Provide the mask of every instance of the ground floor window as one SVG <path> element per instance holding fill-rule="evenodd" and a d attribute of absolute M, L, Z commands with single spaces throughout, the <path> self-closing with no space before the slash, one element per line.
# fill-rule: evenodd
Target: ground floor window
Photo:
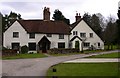
<path fill-rule="evenodd" d="M 85 47 L 90 47 L 90 43 L 88 42 L 84 42 L 83 45 Z"/>
<path fill-rule="evenodd" d="M 17 50 L 19 50 L 20 46 L 20 43 L 12 43 L 12 49 Z"/>
<path fill-rule="evenodd" d="M 58 42 L 58 48 L 65 48 L 65 43 L 64 42 L 60 42 L 59 44 Z"/>
<path fill-rule="evenodd" d="M 29 50 L 36 50 L 36 43 L 28 43 Z"/>

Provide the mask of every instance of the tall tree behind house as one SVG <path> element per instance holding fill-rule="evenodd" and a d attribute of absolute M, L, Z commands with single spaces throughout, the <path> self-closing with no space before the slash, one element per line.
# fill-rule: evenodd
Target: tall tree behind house
<path fill-rule="evenodd" d="M 63 21 L 67 24 L 70 25 L 70 20 L 66 18 L 65 17 L 62 13 L 62 12 L 57 9 L 54 11 L 53 18 L 55 21 Z"/>
<path fill-rule="evenodd" d="M 111 17 L 110 17 L 108 21 L 107 26 L 104 32 L 104 39 L 107 44 L 115 43 L 117 36 L 117 28 L 116 23 L 112 20 L 115 18 Z"/>
<path fill-rule="evenodd" d="M 118 20 L 116 21 L 117 23 L 118 31 L 118 35 L 117 40 L 120 45 L 120 0 L 118 3 L 118 11 L 117 16 L 118 14 Z"/>
<path fill-rule="evenodd" d="M 21 16 L 21 15 L 11 11 L 9 15 L 5 14 L 7 15 L 3 16 L 2 22 L 3 26 L 2 24 L 3 28 L 2 26 L 3 32 L 9 27 L 12 22 L 14 22 L 14 20 L 18 19 L 22 19 Z"/>
<path fill-rule="evenodd" d="M 89 13 L 85 13 L 83 16 L 83 19 L 88 23 L 86 24 L 90 24 L 89 25 L 93 30 L 96 34 L 100 36 L 101 35 L 102 27 L 101 28 L 99 17 L 95 14 L 92 15 L 92 17 Z"/>

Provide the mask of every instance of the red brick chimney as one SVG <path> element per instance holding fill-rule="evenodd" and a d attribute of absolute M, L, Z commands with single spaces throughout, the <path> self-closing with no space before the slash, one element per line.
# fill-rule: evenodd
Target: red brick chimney
<path fill-rule="evenodd" d="M 43 20 L 48 20 L 49 22 L 50 18 L 50 8 L 48 7 L 44 7 L 43 14 Z"/>
<path fill-rule="evenodd" d="M 80 13 L 78 14 L 77 12 L 75 18 L 76 18 L 76 22 L 80 20 L 81 18 Z"/>

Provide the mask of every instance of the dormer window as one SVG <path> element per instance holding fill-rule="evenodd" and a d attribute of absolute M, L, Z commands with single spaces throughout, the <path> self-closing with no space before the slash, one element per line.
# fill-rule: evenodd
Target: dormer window
<path fill-rule="evenodd" d="M 30 33 L 29 36 L 29 38 L 34 39 L 35 37 L 35 33 Z"/>

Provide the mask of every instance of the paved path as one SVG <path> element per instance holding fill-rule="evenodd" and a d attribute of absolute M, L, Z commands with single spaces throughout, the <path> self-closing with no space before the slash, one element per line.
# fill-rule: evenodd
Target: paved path
<path fill-rule="evenodd" d="M 63 62 L 65 63 L 95 63 L 108 62 L 119 62 L 120 59 L 116 58 L 80 58 L 82 59 L 78 59 L 67 61 Z"/>
<path fill-rule="evenodd" d="M 46 75 L 46 71 L 49 70 L 47 69 L 53 65 L 63 62 L 76 59 L 90 56 L 94 55 L 105 54 L 109 53 L 118 52 L 118 50 L 114 50 L 116 51 L 103 52 L 97 53 L 83 54 L 67 56 L 51 57 L 41 58 L 29 59 L 25 59 L 9 60 L 4 60 L 2 61 L 3 75 L 10 76 L 44 76 Z"/>

